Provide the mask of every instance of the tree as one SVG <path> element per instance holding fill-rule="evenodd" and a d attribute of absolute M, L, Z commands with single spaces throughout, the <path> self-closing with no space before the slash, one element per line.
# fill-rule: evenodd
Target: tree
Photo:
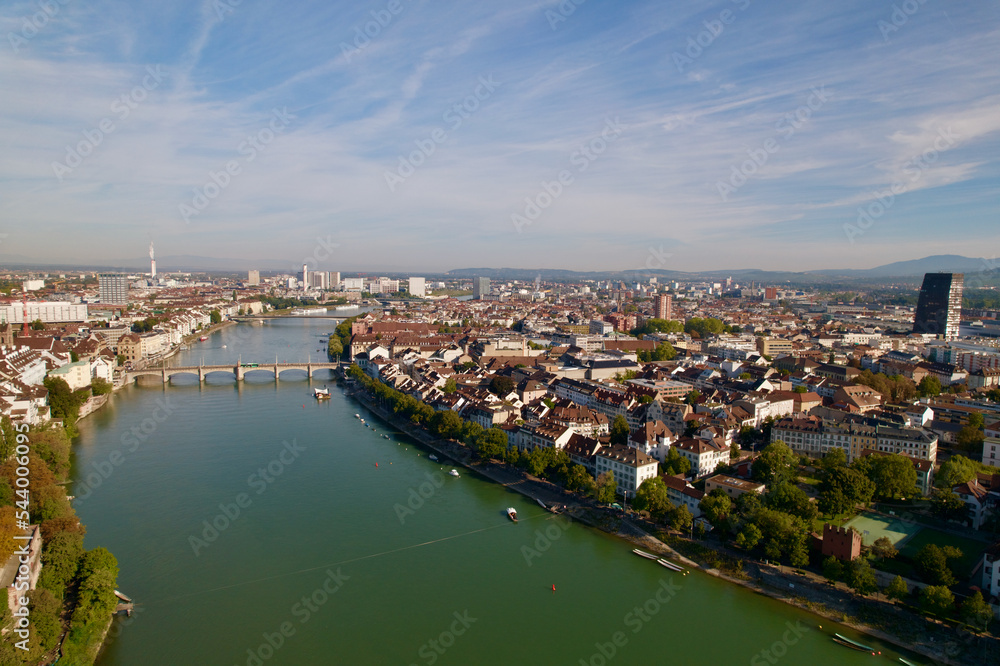
<path fill-rule="evenodd" d="M 71 424 L 77 420 L 80 406 L 88 399 L 89 390 L 83 389 L 72 391 L 64 379 L 57 377 L 46 377 L 43 382 L 45 387 L 49 391 L 48 399 L 51 413 L 53 417 L 62 419 Z"/>
<path fill-rule="evenodd" d="M 791 483 L 785 482 L 770 487 L 765 496 L 765 504 L 770 507 L 799 517 L 807 521 L 813 520 L 817 514 L 817 508 L 804 491 Z"/>
<path fill-rule="evenodd" d="M 499 397 L 503 398 L 514 390 L 515 386 L 513 379 L 503 375 L 495 375 L 491 381 L 489 387 L 492 392 Z"/>
<path fill-rule="evenodd" d="M 847 584 L 857 593 L 866 596 L 872 594 L 878 590 L 877 580 L 874 572 L 866 559 L 862 558 L 857 558 L 850 563 L 847 573 Z"/>
<path fill-rule="evenodd" d="M 457 381 L 453 378 L 448 378 L 443 386 L 442 391 L 447 394 L 452 394 L 456 392 L 457 388 Z"/>
<path fill-rule="evenodd" d="M 451 439 L 457 438 L 462 434 L 463 422 L 460 416 L 451 410 L 444 410 L 442 411 L 435 411 L 430 424 L 433 431 L 442 438 Z"/>
<path fill-rule="evenodd" d="M 886 596 L 891 599 L 903 599 L 908 595 L 909 591 L 907 586 L 903 579 L 900 575 L 897 575 L 890 583 L 885 590 Z"/>
<path fill-rule="evenodd" d="M 968 425 L 978 430 L 984 430 L 985 420 L 982 414 L 977 412 L 971 412 L 968 417 Z"/>
<path fill-rule="evenodd" d="M 825 514 L 832 515 L 840 514 L 849 510 L 858 503 L 866 504 L 871 500 L 875 490 L 875 485 L 867 476 L 858 470 L 838 465 L 824 471 L 819 488 L 820 494 L 818 500 L 819 509 Z M 833 457 L 829 462 L 834 463 L 837 457 L 831 450 Z M 824 458 L 823 466 L 827 465 L 827 458 Z"/>
<path fill-rule="evenodd" d="M 45 330 L 45 324 L 39 319 L 35 319 L 31 324 L 31 329 L 36 331 L 41 330 Z"/>
<path fill-rule="evenodd" d="M 648 512 L 654 520 L 661 520 L 671 507 L 666 486 L 661 477 L 653 477 L 642 482 L 632 503 L 634 509 Z"/>
<path fill-rule="evenodd" d="M 927 544 L 914 556 L 913 561 L 918 572 L 924 580 L 933 585 L 952 586 L 958 581 L 953 572 L 949 567 L 948 560 L 962 558 L 962 551 L 952 546 L 939 547 L 935 544 Z"/>
<path fill-rule="evenodd" d="M 675 508 L 670 513 L 670 518 L 671 526 L 676 530 L 683 532 L 688 531 L 691 527 L 693 520 L 692 514 L 686 505 L 681 504 Z"/>
<path fill-rule="evenodd" d="M 843 468 L 847 467 L 847 461 L 846 452 L 841 447 L 833 447 L 823 457 L 820 463 L 820 467 L 824 472 L 828 474 L 839 468 Z"/>
<path fill-rule="evenodd" d="M 921 397 L 927 397 L 936 396 L 941 393 L 941 384 L 939 379 L 933 375 L 928 375 L 921 379 L 921 380 L 917 386 L 918 391 Z"/>
<path fill-rule="evenodd" d="M 684 402 L 690 405 L 696 405 L 701 396 L 700 392 L 696 390 L 692 390 L 687 393 L 685 397 Z"/>
<path fill-rule="evenodd" d="M 98 396 L 110 393 L 113 389 L 111 383 L 104 379 L 99 377 L 92 378 L 91 387 L 91 391 L 94 396 Z"/>
<path fill-rule="evenodd" d="M 977 591 L 965 600 L 960 607 L 960 614 L 965 621 L 978 629 L 980 628 L 985 631 L 994 614 L 991 607 L 985 602 L 980 592 Z"/>
<path fill-rule="evenodd" d="M 882 560 L 894 559 L 898 554 L 898 550 L 894 547 L 892 543 L 887 537 L 883 536 L 878 538 L 872 545 L 871 550 L 876 557 Z"/>
<path fill-rule="evenodd" d="M 569 470 L 567 477 L 567 489 L 581 492 L 589 496 L 595 496 L 597 489 L 596 483 L 594 479 L 583 465 L 575 464 Z M 518 451 L 514 447 L 512 451 Z"/>
<path fill-rule="evenodd" d="M 599 475 L 597 479 L 597 491 L 596 498 L 599 503 L 606 504 L 610 504 L 614 502 L 617 489 L 617 483 L 615 480 L 613 472 L 609 471 Z"/>
<path fill-rule="evenodd" d="M 899 497 L 913 496 L 919 492 L 916 487 L 916 472 L 911 460 L 904 456 L 895 454 L 889 455 L 874 455 L 856 460 L 851 466 L 862 472 L 875 484 L 875 497 L 882 499 L 893 499 Z"/>
<path fill-rule="evenodd" d="M 935 480 L 935 485 L 942 488 L 950 488 L 960 484 L 965 483 L 975 478 L 978 470 L 977 463 L 962 455 L 955 455 L 942 463 Z"/>
<path fill-rule="evenodd" d="M 947 616 L 951 611 L 954 605 L 954 597 L 948 587 L 941 585 L 932 585 L 922 589 L 920 595 L 920 606 L 927 612 L 942 616 Z"/>
<path fill-rule="evenodd" d="M 763 535 L 758 527 L 752 523 L 746 523 L 737 535 L 734 543 L 738 547 L 749 551 L 756 547 L 763 537 Z"/>
<path fill-rule="evenodd" d="M 935 490 L 931 499 L 931 504 L 933 512 L 938 516 L 945 520 L 961 520 L 967 517 L 968 513 L 968 508 L 961 498 L 949 488 Z"/>
<path fill-rule="evenodd" d="M 685 475 L 690 471 L 691 465 L 690 460 L 678 453 L 676 449 L 671 447 L 665 457 L 662 468 L 665 475 L 674 476 L 681 474 Z"/>
<path fill-rule="evenodd" d="M 613 445 L 627 445 L 630 432 L 627 420 L 620 414 L 615 417 L 610 430 L 610 443 Z"/>
<path fill-rule="evenodd" d="M 75 576 L 78 568 L 80 558 L 83 552 L 83 535 L 79 532 L 59 532 L 43 543 L 41 585 L 61 598 L 65 588 Z"/>
<path fill-rule="evenodd" d="M 487 460 L 493 458 L 499 458 L 505 452 L 508 447 L 508 440 L 505 432 L 496 426 L 485 430 L 479 442 L 478 451 L 478 455 L 481 460 Z"/>
<path fill-rule="evenodd" d="M 823 560 L 822 566 L 824 575 L 829 581 L 838 581 L 843 577 L 844 571 L 844 567 L 840 560 L 832 555 Z"/>
<path fill-rule="evenodd" d="M 754 463 L 752 476 L 755 480 L 770 486 L 791 480 L 797 462 L 797 458 L 790 448 L 781 440 L 777 440 L 766 447 Z"/>
<path fill-rule="evenodd" d="M 956 446 L 960 449 L 973 453 L 982 450 L 985 437 L 983 431 L 970 425 L 966 425 L 961 428 L 957 434 L 956 439 Z"/>
<path fill-rule="evenodd" d="M 699 504 L 699 507 L 706 519 L 715 527 L 720 527 L 732 511 L 732 502 L 728 495 L 721 488 L 716 488 L 702 499 Z"/>
<path fill-rule="evenodd" d="M 741 453 L 741 449 L 737 440 L 734 440 L 730 448 L 730 457 L 729 459 L 731 463 L 740 459 Z"/>
<path fill-rule="evenodd" d="M 219 310 L 213 309 L 210 313 L 210 320 L 212 324 L 219 324 L 222 320 L 222 316 Z"/>

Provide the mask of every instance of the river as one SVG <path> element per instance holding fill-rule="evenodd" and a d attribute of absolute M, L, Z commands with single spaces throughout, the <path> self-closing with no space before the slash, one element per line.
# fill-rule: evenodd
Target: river
<path fill-rule="evenodd" d="M 238 665 L 289 664 L 678 664 L 869 664 L 873 657 L 833 644 L 829 622 L 698 572 L 683 577 L 631 554 L 631 545 L 590 528 L 552 517 L 526 498 L 466 472 L 456 479 L 407 439 L 369 418 L 377 433 L 353 416 L 369 414 L 335 387 L 330 401 L 315 402 L 305 372 L 287 371 L 278 384 L 259 371 L 238 387 L 229 375 L 211 375 L 203 386 L 193 377 L 176 377 L 172 386 L 139 386 L 120 391 L 106 408 L 80 422 L 73 472 L 76 510 L 87 527 L 86 546 L 110 548 L 120 562 L 119 588 L 140 605 L 131 620 L 118 619 L 98 663 L 102 666 L 202 664 Z M 330 320 L 283 319 L 226 328 L 169 361 L 175 365 L 286 361 L 325 360 L 323 336 L 335 328 Z M 897 661 L 891 648 L 840 627 L 840 632 L 878 647 L 887 663 Z M 522 520 L 514 525 L 503 515 L 506 506 L 515 506 Z"/>

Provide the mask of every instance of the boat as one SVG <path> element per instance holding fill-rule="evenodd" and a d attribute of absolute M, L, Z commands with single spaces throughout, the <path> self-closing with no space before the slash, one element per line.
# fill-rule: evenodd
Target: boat
<path fill-rule="evenodd" d="M 359 414 L 357 413 L 354 414 L 355 418 L 359 419 L 361 418 Z"/>
<path fill-rule="evenodd" d="M 226 347 L 228 346 L 224 344 L 221 348 L 224 349 L 228 348 Z"/>
<path fill-rule="evenodd" d="M 658 556 L 648 553 L 639 549 L 633 549 L 633 553 L 647 559 L 654 560 L 659 559 Z"/>
<path fill-rule="evenodd" d="M 916 666 L 918 665 L 901 657 L 898 657 L 899 661 L 907 666 Z"/>
<path fill-rule="evenodd" d="M 507 515 L 513 522 L 517 523 L 518 521 L 516 510 L 512 507 L 508 507 L 506 511 Z"/>
<path fill-rule="evenodd" d="M 547 509 L 547 508 L 543 501 L 537 498 L 536 497 L 536 501 L 543 509 Z"/>
<path fill-rule="evenodd" d="M 208 337 L 206 336 L 201 336 L 199 339 L 199 341 L 203 342 L 208 340 Z"/>
<path fill-rule="evenodd" d="M 686 571 L 682 567 L 666 560 L 662 558 L 660 558 L 655 561 L 662 566 L 671 570 L 679 573 L 686 574 Z"/>
<path fill-rule="evenodd" d="M 837 643 L 856 650 L 870 652 L 874 652 L 873 648 L 852 640 L 838 633 L 835 633 L 833 639 Z"/>
<path fill-rule="evenodd" d="M 454 477 L 459 477 L 460 475 L 456 469 L 452 469 L 447 473 L 450 475 Z"/>
<path fill-rule="evenodd" d="M 440 459 L 434 454 L 430 454 L 428 459 L 436 462 Z"/>
<path fill-rule="evenodd" d="M 330 393 L 329 388 L 320 389 L 318 388 L 314 388 L 314 396 L 317 400 L 321 400 L 330 399 Z"/>

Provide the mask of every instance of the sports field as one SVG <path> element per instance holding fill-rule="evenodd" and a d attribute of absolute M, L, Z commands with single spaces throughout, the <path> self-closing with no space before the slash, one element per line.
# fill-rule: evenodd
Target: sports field
<path fill-rule="evenodd" d="M 924 528 L 914 522 L 908 522 L 898 519 L 872 515 L 860 515 L 847 522 L 844 526 L 853 528 L 862 534 L 864 546 L 869 546 L 883 536 L 887 537 L 897 549 Z"/>

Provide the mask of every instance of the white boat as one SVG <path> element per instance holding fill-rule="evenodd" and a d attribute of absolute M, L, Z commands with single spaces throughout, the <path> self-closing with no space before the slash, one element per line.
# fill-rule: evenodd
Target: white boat
<path fill-rule="evenodd" d="M 354 414 L 355 418 L 359 419 L 361 418 L 359 414 L 357 413 Z"/>
<path fill-rule="evenodd" d="M 460 475 L 456 469 L 452 469 L 447 473 L 450 475 L 454 477 L 459 477 Z"/>
<path fill-rule="evenodd" d="M 506 511 L 509 518 L 514 522 L 518 522 L 516 510 L 512 507 L 508 507 Z"/>
<path fill-rule="evenodd" d="M 221 348 L 224 349 L 228 348 L 226 347 L 228 346 L 224 344 Z"/>
<path fill-rule="evenodd" d="M 658 564 L 675 572 L 684 573 L 684 569 L 681 567 L 673 563 L 661 558 L 656 560 Z"/>
<path fill-rule="evenodd" d="M 544 509 L 548 509 L 547 508 L 543 501 L 539 499 L 536 498 L 536 502 Z"/>
<path fill-rule="evenodd" d="M 436 461 L 440 460 L 439 459 L 435 454 L 430 454 L 429 456 L 429 460 Z"/>
<path fill-rule="evenodd" d="M 641 557 L 652 560 L 655 560 L 659 559 L 657 556 L 638 549 L 633 549 L 632 552 Z"/>
<path fill-rule="evenodd" d="M 329 388 L 320 389 L 318 388 L 314 388 L 314 397 L 319 400 L 328 399 L 330 398 L 330 393 Z"/>

